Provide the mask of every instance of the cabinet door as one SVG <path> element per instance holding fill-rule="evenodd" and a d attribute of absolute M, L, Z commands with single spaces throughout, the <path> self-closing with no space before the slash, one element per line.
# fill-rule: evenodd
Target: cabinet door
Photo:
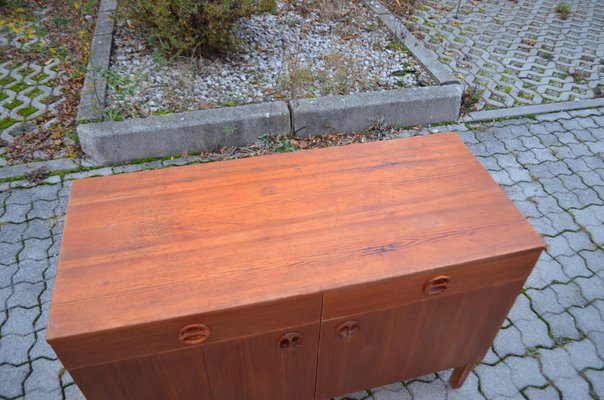
<path fill-rule="evenodd" d="M 88 400 L 124 399 L 233 400 L 245 400 L 290 399 L 309 400 L 314 398 L 314 391 L 319 332 L 319 322 L 284 330 L 247 337 L 224 342 L 201 345 L 187 349 L 101 365 L 76 369 L 70 372 Z"/>
<path fill-rule="evenodd" d="M 387 384 L 447 369 L 474 363 L 482 358 L 495 337 L 523 284 L 523 279 L 506 284 L 448 296 L 429 296 L 428 300 L 397 307 L 322 321 L 317 376 L 316 399 L 325 399 Z"/>

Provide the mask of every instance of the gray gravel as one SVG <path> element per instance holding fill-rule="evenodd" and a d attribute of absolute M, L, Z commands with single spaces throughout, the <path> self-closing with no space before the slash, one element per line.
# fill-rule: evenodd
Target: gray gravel
<path fill-rule="evenodd" d="M 333 94 L 343 94 L 417 86 L 420 79 L 422 84 L 429 84 L 429 79 L 418 63 L 378 22 L 377 18 L 357 0 L 341 3 L 322 0 L 305 0 L 297 3 L 279 2 L 275 14 L 254 15 L 238 22 L 236 33 L 241 40 L 241 50 L 230 56 L 216 59 L 202 58 L 183 58 L 166 62 L 157 57 L 142 35 L 129 27 L 127 21 L 118 21 L 109 82 L 109 108 L 122 111 L 129 116 L 144 116 L 169 111 L 182 111 Z"/>

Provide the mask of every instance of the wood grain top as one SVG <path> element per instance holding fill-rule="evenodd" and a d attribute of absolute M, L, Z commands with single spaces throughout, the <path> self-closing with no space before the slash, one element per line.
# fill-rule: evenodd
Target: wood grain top
<path fill-rule="evenodd" d="M 66 219 L 47 335 L 50 340 L 191 315 L 208 313 L 363 284 L 543 247 L 544 243 L 458 137 L 449 133 L 275 155 L 74 181 Z"/>

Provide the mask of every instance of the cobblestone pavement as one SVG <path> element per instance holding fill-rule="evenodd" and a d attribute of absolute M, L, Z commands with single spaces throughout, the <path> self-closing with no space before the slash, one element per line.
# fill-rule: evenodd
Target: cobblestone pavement
<path fill-rule="evenodd" d="M 469 86 L 483 90 L 482 99 L 478 105 L 479 110 L 591 98 L 604 95 L 604 8 L 599 0 L 565 0 L 570 7 L 570 14 L 567 20 L 563 20 L 554 12 L 559 0 L 503 0 L 479 1 L 461 0 L 458 17 L 456 13 L 458 0 L 426 0 L 426 7 L 421 7 L 411 19 L 416 34 L 426 45 L 437 53 L 441 62 L 446 65 Z"/>
<path fill-rule="evenodd" d="M 547 241 L 548 248 L 541 258 L 489 352 L 471 374 L 463 387 L 455 391 L 448 388 L 446 382 L 450 372 L 444 372 L 355 394 L 348 398 L 381 400 L 392 399 L 604 399 L 604 230 L 604 108 L 540 115 L 533 119 L 521 119 L 470 126 L 460 125 L 442 128 L 456 130 L 483 164 Z M 64 216 L 72 179 L 162 167 L 187 161 L 176 159 L 129 166 L 107 168 L 47 178 L 41 185 L 33 186 L 24 181 L 0 183 L 0 399 L 79 399 L 81 394 L 44 339 Z M 406 136 L 415 132 L 401 132 Z"/>

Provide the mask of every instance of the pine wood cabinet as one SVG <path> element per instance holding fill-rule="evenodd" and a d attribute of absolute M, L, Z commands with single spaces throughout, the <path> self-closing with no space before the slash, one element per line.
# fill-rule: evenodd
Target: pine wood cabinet
<path fill-rule="evenodd" d="M 450 384 L 460 386 L 476 361 L 482 359 L 544 247 L 541 239 L 455 134 L 449 133 L 98 178 L 74 182 L 68 208 L 46 338 L 88 399 L 324 399 L 455 367 Z"/>

